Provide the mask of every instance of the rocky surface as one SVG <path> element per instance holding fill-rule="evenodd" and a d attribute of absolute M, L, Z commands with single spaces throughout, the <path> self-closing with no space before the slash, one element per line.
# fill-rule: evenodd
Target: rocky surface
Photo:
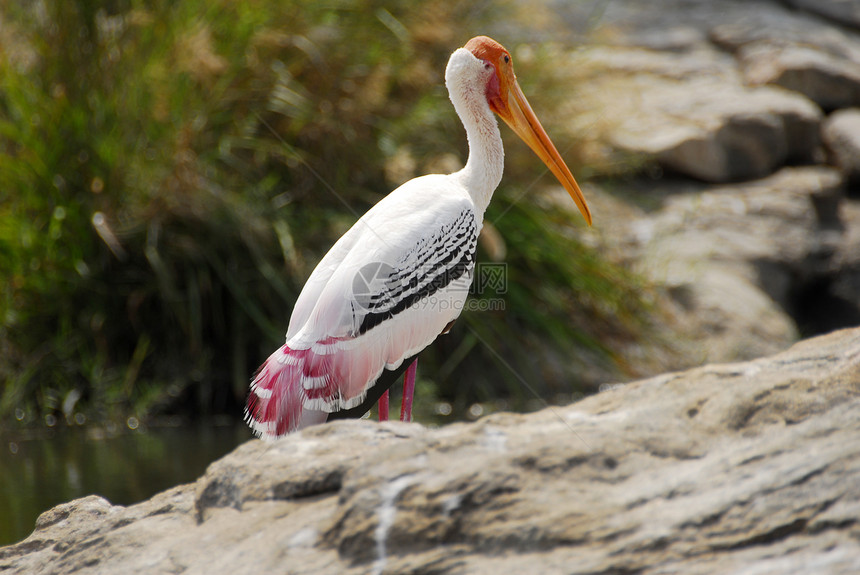
<path fill-rule="evenodd" d="M 860 556 L 860 328 L 805 341 L 779 355 L 746 363 L 713 365 L 618 386 L 567 407 L 550 408 L 530 415 L 496 414 L 474 423 L 428 429 L 415 424 L 342 421 L 314 428 L 269 445 L 253 439 L 211 466 L 196 483 L 177 487 L 131 507 L 116 506 L 94 495 L 46 511 L 26 541 L 0 549 L 0 571 L 10 574 L 61 573 L 501 573 L 857 573 Z"/>
<path fill-rule="evenodd" d="M 605 132 L 600 138 L 624 153 L 653 158 L 669 170 L 708 182 L 725 182 L 765 176 L 789 161 L 810 163 L 819 148 L 819 130 L 822 114 L 817 106 L 801 95 L 772 87 L 751 88 L 730 80 L 737 72 L 726 69 L 720 59 L 701 54 L 683 55 L 644 52 L 634 48 L 601 48 L 588 51 L 588 65 L 602 71 L 582 92 L 590 112 L 582 115 L 578 121 L 605 126 Z M 697 72 L 687 72 L 703 60 L 713 69 L 699 68 Z"/>
<path fill-rule="evenodd" d="M 860 227 L 860 159 L 860 27 L 852 17 L 857 9 L 854 2 L 815 2 L 664 0 L 647 5 L 634 1 L 556 3 L 570 33 L 564 40 L 577 47 L 564 62 L 580 87 L 572 107 L 573 129 L 584 138 L 585 162 L 596 174 L 585 191 L 593 205 L 596 225 L 584 235 L 594 245 L 640 272 L 668 296 L 670 338 L 680 343 L 661 365 L 673 369 L 709 361 L 736 361 L 776 352 L 803 336 L 860 324 L 860 244 L 857 239 Z M 630 362 L 639 365 L 653 352 L 642 351 Z"/>
<path fill-rule="evenodd" d="M 800 331 L 817 332 L 860 324 L 860 286 L 858 272 L 860 205 L 845 200 L 840 173 L 831 167 L 809 167 L 785 168 L 767 178 L 733 185 L 709 185 L 674 179 L 626 184 L 626 193 L 646 193 L 659 201 L 659 208 L 648 210 L 626 205 L 622 208 L 605 186 L 589 185 L 588 193 L 608 221 L 588 232 L 593 241 L 664 290 L 673 305 L 673 329 L 683 335 L 683 353 L 694 366 L 706 361 L 731 361 L 753 358 L 777 352 L 797 340 Z"/>
<path fill-rule="evenodd" d="M 594 70 L 578 97 L 582 98 L 579 123 L 589 128 L 590 135 L 622 152 L 654 159 L 670 170 L 704 181 L 724 182 L 763 177 L 785 164 L 816 163 L 822 159 L 819 133 L 824 114 L 837 109 L 860 105 L 860 34 L 770 1 L 712 3 L 694 0 L 661 0 L 659 8 L 625 0 L 608 5 L 598 24 L 578 38 L 585 46 L 573 54 L 571 64 L 578 70 Z M 588 7 L 577 4 L 559 9 L 568 14 L 570 23 L 584 20 Z"/>
<path fill-rule="evenodd" d="M 744 46 L 739 54 L 744 80 L 750 85 L 771 85 L 780 86 L 804 95 L 825 110 L 830 110 L 848 107 L 860 103 L 860 63 L 852 62 L 823 50 L 799 45 L 781 46 L 775 43 L 761 42 Z"/>
<path fill-rule="evenodd" d="M 832 114 L 828 119 L 823 128 L 823 139 L 831 155 L 832 162 L 842 171 L 850 186 L 854 189 L 860 188 L 860 108 L 852 108 L 838 111 Z"/>

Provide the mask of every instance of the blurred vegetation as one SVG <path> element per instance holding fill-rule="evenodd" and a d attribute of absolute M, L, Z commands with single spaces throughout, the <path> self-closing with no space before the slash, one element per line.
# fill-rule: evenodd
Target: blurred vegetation
<path fill-rule="evenodd" d="M 233 413 L 238 417 L 252 371 L 283 339 L 292 305 L 316 262 L 357 217 L 403 180 L 428 171 L 451 170 L 466 154 L 465 134 L 447 99 L 442 76 L 448 55 L 475 34 L 505 30 L 498 23 L 513 19 L 521 27 L 541 20 L 533 8 L 498 2 L 423 3 L 371 0 L 136 1 L 65 0 L 61 2 L 6 2 L 0 10 L 0 378 L 4 383 L 0 405 L 2 421 L 101 421 L 133 415 Z M 537 159 L 505 131 L 509 154 L 506 177 L 487 215 L 497 234 L 483 239 L 479 262 L 505 253 L 509 278 L 504 311 L 466 311 L 454 331 L 421 356 L 425 394 L 457 404 L 503 396 L 520 408 L 529 397 L 522 379 L 544 397 L 585 389 L 587 369 L 616 370 L 613 343 L 638 338 L 648 319 L 638 281 L 577 240 L 578 215 L 541 199 L 537 189 L 555 184 Z M 547 126 L 554 126 L 553 106 L 572 93 L 534 46 L 527 64 L 518 67 L 524 89 Z M 550 129 L 561 150 L 575 149 L 576 135 Z M 520 201 L 524 188 L 536 190 Z"/>

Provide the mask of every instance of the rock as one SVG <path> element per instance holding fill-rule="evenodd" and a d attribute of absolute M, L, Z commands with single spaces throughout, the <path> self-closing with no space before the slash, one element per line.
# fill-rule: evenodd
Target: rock
<path fill-rule="evenodd" d="M 777 85 L 804 95 L 825 110 L 829 110 L 860 105 L 860 63 L 837 57 L 824 51 L 809 47 L 796 45 L 780 46 L 762 43 L 755 43 L 743 47 L 739 54 L 745 80 L 751 85 Z"/>
<path fill-rule="evenodd" d="M 802 13 L 793 12 L 769 2 L 743 3 L 743 8 L 734 3 L 735 10 L 725 11 L 723 17 L 712 20 L 712 25 L 708 28 L 710 40 L 722 48 L 734 53 L 749 44 L 764 44 L 779 47 L 808 47 L 844 60 L 860 62 L 860 40 L 857 33 L 808 16 Z"/>
<path fill-rule="evenodd" d="M 744 77 L 748 83 L 754 86 L 767 84 L 776 85 L 802 94 L 826 110 L 832 110 L 860 104 L 860 72 L 857 63 L 836 57 L 816 49 L 803 46 L 793 46 L 781 47 L 765 44 L 755 44 L 744 47 L 740 52 L 740 56 Z"/>
<path fill-rule="evenodd" d="M 582 135 L 585 164 L 611 179 L 591 186 L 590 201 L 596 188 L 609 189 L 618 201 L 595 206 L 595 227 L 583 233 L 591 244 L 645 276 L 660 293 L 653 299 L 669 313 L 657 328 L 667 326 L 666 340 L 679 347 L 666 353 L 640 343 L 620 352 L 628 361 L 657 356 L 663 369 L 676 369 L 708 361 L 738 361 L 780 351 L 800 337 L 860 323 L 860 243 L 854 230 L 860 223 L 852 194 L 858 189 L 853 163 L 860 154 L 851 142 L 860 129 L 846 126 L 847 111 L 833 112 L 826 122 L 819 106 L 829 110 L 854 103 L 860 95 L 860 33 L 773 2 L 662 0 L 649 8 L 632 0 L 620 0 L 601 7 L 600 19 L 593 18 L 594 3 L 557 3 L 568 21 L 599 22 L 589 34 L 579 31 L 588 43 L 574 52 L 569 72 L 580 76 L 573 130 Z M 825 146 L 838 170 L 796 166 L 828 163 Z M 721 185 L 700 184 L 687 178 Z"/>
<path fill-rule="evenodd" d="M 605 165 L 616 166 L 621 162 L 639 164 L 654 160 L 670 170 L 708 182 L 725 182 L 764 177 L 786 164 L 821 163 L 818 128 L 822 108 L 829 111 L 857 104 L 860 99 L 860 34 L 772 1 L 747 2 L 728 0 L 716 3 L 694 0 L 662 0 L 649 8 L 632 0 L 618 0 L 609 4 L 588 2 L 556 3 L 557 10 L 585 47 L 577 50 L 570 70 L 579 80 L 576 129 L 589 140 L 588 162 L 594 166 L 598 151 L 606 155 Z M 829 11 L 839 2 L 824 2 Z M 775 91 L 758 91 L 764 87 L 781 88 Z"/>
<path fill-rule="evenodd" d="M 590 187 L 610 189 L 619 201 L 596 207 L 595 227 L 584 233 L 590 244 L 638 271 L 669 296 L 667 306 L 667 340 L 680 341 L 680 349 L 661 356 L 662 369 L 687 367 L 705 361 L 736 361 L 776 352 L 803 336 L 860 323 L 860 244 L 853 229 L 860 225 L 853 197 L 858 186 L 853 164 L 860 155 L 851 143 L 860 130 L 843 125 L 838 135 L 830 123 L 840 124 L 848 114 L 840 110 L 825 121 L 819 105 L 829 110 L 854 103 L 860 94 L 860 33 L 771 1 L 663 0 L 652 6 L 629 0 L 610 3 L 555 3 L 585 45 L 573 52 L 569 73 L 581 79 L 570 117 L 576 117 L 572 130 L 581 135 L 584 164 L 611 179 Z M 660 351 L 634 345 L 627 360 L 658 355 Z M 795 166 L 828 162 L 824 142 L 838 170 Z M 575 28 L 575 22 L 588 22 L 592 29 Z M 686 178 L 722 185 L 702 185 Z M 657 294 L 658 306 L 667 303 Z"/>
<path fill-rule="evenodd" d="M 751 88 L 742 86 L 735 69 L 718 56 L 659 54 L 640 49 L 618 48 L 599 48 L 578 53 L 576 67 L 592 67 L 600 72 L 579 91 L 580 104 L 587 112 L 580 117 L 581 124 L 595 127 L 602 131 L 601 138 L 625 153 L 654 158 L 670 170 L 708 182 L 725 182 L 767 176 L 788 161 L 806 163 L 813 161 L 819 146 L 820 109 L 804 97 L 789 91 L 769 87 Z"/>
<path fill-rule="evenodd" d="M 845 208 L 841 177 L 835 169 L 822 167 L 784 168 L 768 178 L 737 184 L 711 185 L 675 180 L 643 181 L 627 185 L 623 196 L 645 198 L 642 203 L 659 204 L 646 211 L 610 209 L 620 217 L 603 213 L 603 223 L 589 232 L 597 237 L 590 240 L 598 249 L 631 268 L 667 293 L 674 306 L 665 326 L 682 344 L 677 356 L 690 363 L 665 363 L 663 369 L 696 365 L 705 361 L 736 361 L 776 353 L 796 341 L 800 328 L 809 327 L 798 319 L 810 317 L 813 301 L 836 301 L 832 283 L 854 265 L 849 263 L 848 230 L 860 225 Z M 854 314 L 844 313 L 819 317 L 815 334 L 848 325 Z M 595 209 L 608 204 L 599 200 L 606 195 L 593 185 L 586 192 L 596 200 Z M 860 313 L 860 303 L 843 302 Z M 808 291 L 811 286 L 822 286 L 821 292 Z"/>
<path fill-rule="evenodd" d="M 0 550 L 0 569 L 5 573 L 264 573 L 631 573 L 856 573 L 860 554 L 860 328 L 805 341 L 776 356 L 747 363 L 708 366 L 618 386 L 574 404 L 527 415 L 495 414 L 474 423 L 428 429 L 415 424 L 342 421 L 310 429 L 270 445 L 253 439 L 216 463 L 194 484 L 175 487 L 133 507 L 114 506 L 97 496 L 79 499 L 44 513 L 30 538 Z"/>
<path fill-rule="evenodd" d="M 833 20 L 856 28 L 860 28 L 860 6 L 857 2 L 850 0 L 788 0 L 789 4 L 798 8 L 829 18 Z"/>
<path fill-rule="evenodd" d="M 709 30 L 709 37 L 717 45 L 736 55 L 745 81 L 751 85 L 777 85 L 804 95 L 828 111 L 857 104 L 860 99 L 860 41 L 857 34 L 803 15 L 788 13 L 761 3 L 747 13 L 724 17 Z"/>
<path fill-rule="evenodd" d="M 829 151 L 832 161 L 844 175 L 849 185 L 855 187 L 860 187 L 860 108 L 836 111 L 823 123 L 822 138 Z"/>

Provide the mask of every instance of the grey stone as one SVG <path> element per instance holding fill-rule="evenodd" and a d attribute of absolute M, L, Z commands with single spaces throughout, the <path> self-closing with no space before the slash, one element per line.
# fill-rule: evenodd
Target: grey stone
<path fill-rule="evenodd" d="M 851 186 L 860 187 L 860 108 L 836 111 L 823 123 L 822 137 L 833 162 L 840 169 Z"/>
<path fill-rule="evenodd" d="M 768 43 L 754 43 L 743 47 L 739 53 L 745 80 L 751 85 L 777 85 L 804 95 L 825 110 L 829 110 L 860 105 L 860 63 L 838 57 L 821 50 L 806 46 L 793 45 L 781 46 Z"/>
<path fill-rule="evenodd" d="M 731 52 L 736 52 L 745 46 L 752 44 L 766 44 L 778 47 L 808 47 L 847 61 L 860 62 L 860 40 L 857 33 L 797 12 L 793 12 L 769 2 L 745 3 L 743 8 L 713 21 L 713 25 L 709 29 L 709 37 L 717 45 Z"/>
<path fill-rule="evenodd" d="M 733 60 L 707 51 L 680 55 L 659 53 L 637 48 L 594 48 L 578 53 L 576 66 L 600 70 L 578 91 L 578 102 L 583 111 L 578 117 L 579 126 L 590 127 L 590 137 L 598 138 L 625 154 L 654 159 L 670 170 L 708 182 L 725 182 L 767 176 L 787 162 L 808 163 L 814 161 L 820 148 L 819 129 L 822 114 L 817 106 L 799 94 L 774 87 L 751 88 L 743 86 Z"/>
<path fill-rule="evenodd" d="M 689 181 L 645 180 L 630 184 L 624 192 L 627 197 L 651 196 L 656 207 L 644 210 L 603 200 L 608 194 L 593 184 L 585 191 L 594 202 L 597 226 L 588 232 L 588 241 L 609 257 L 633 269 L 668 297 L 661 300 L 666 316 L 659 325 L 667 339 L 677 342 L 677 349 L 652 373 L 709 362 L 738 361 L 775 353 L 791 345 L 800 335 L 798 323 L 823 295 L 845 301 L 846 309 L 860 310 L 860 297 L 843 295 L 854 283 L 852 270 L 860 270 L 860 258 L 850 255 L 860 251 L 860 236 L 852 230 L 860 227 L 860 215 L 855 203 L 844 197 L 842 178 L 836 169 L 824 167 L 785 168 L 765 179 L 733 184 L 709 185 Z M 849 326 L 855 312 L 818 317 L 815 326 Z M 632 364 L 640 365 L 659 350 L 647 350 Z M 832 292 L 803 294 L 808 286 L 818 285 Z"/>

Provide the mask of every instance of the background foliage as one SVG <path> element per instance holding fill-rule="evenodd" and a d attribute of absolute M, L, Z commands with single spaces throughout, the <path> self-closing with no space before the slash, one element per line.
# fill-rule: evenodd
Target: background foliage
<path fill-rule="evenodd" d="M 478 32 L 499 36 L 510 48 L 546 22 L 536 10 L 498 2 L 422 3 L 373 0 L 115 1 L 65 0 L 61 2 L 4 3 L 0 11 L 0 274 L 0 417 L 28 423 L 52 418 L 78 422 L 163 414 L 238 414 L 252 370 L 282 341 L 293 302 L 315 263 L 356 218 L 400 182 L 421 173 L 454 170 L 466 154 L 465 136 L 445 93 L 442 77 L 448 54 Z M 422 355 L 423 394 L 459 405 L 502 397 L 521 409 L 530 395 L 523 380 L 542 398 L 587 389 L 589 369 L 615 370 L 614 343 L 639 337 L 647 319 L 638 281 L 577 240 L 578 216 L 553 202 L 541 190 L 555 184 L 527 149 L 505 133 L 509 155 L 506 177 L 487 215 L 490 230 L 482 240 L 479 261 L 505 258 L 509 278 L 504 311 L 466 311 L 454 331 Z M 517 65 L 523 87 L 561 150 L 575 150 L 576 134 L 565 133 L 562 101 L 571 99 L 571 78 L 562 78 L 536 42 Z M 501 23 L 517 21 L 517 36 Z M 564 153 L 574 169 L 578 158 Z"/>

